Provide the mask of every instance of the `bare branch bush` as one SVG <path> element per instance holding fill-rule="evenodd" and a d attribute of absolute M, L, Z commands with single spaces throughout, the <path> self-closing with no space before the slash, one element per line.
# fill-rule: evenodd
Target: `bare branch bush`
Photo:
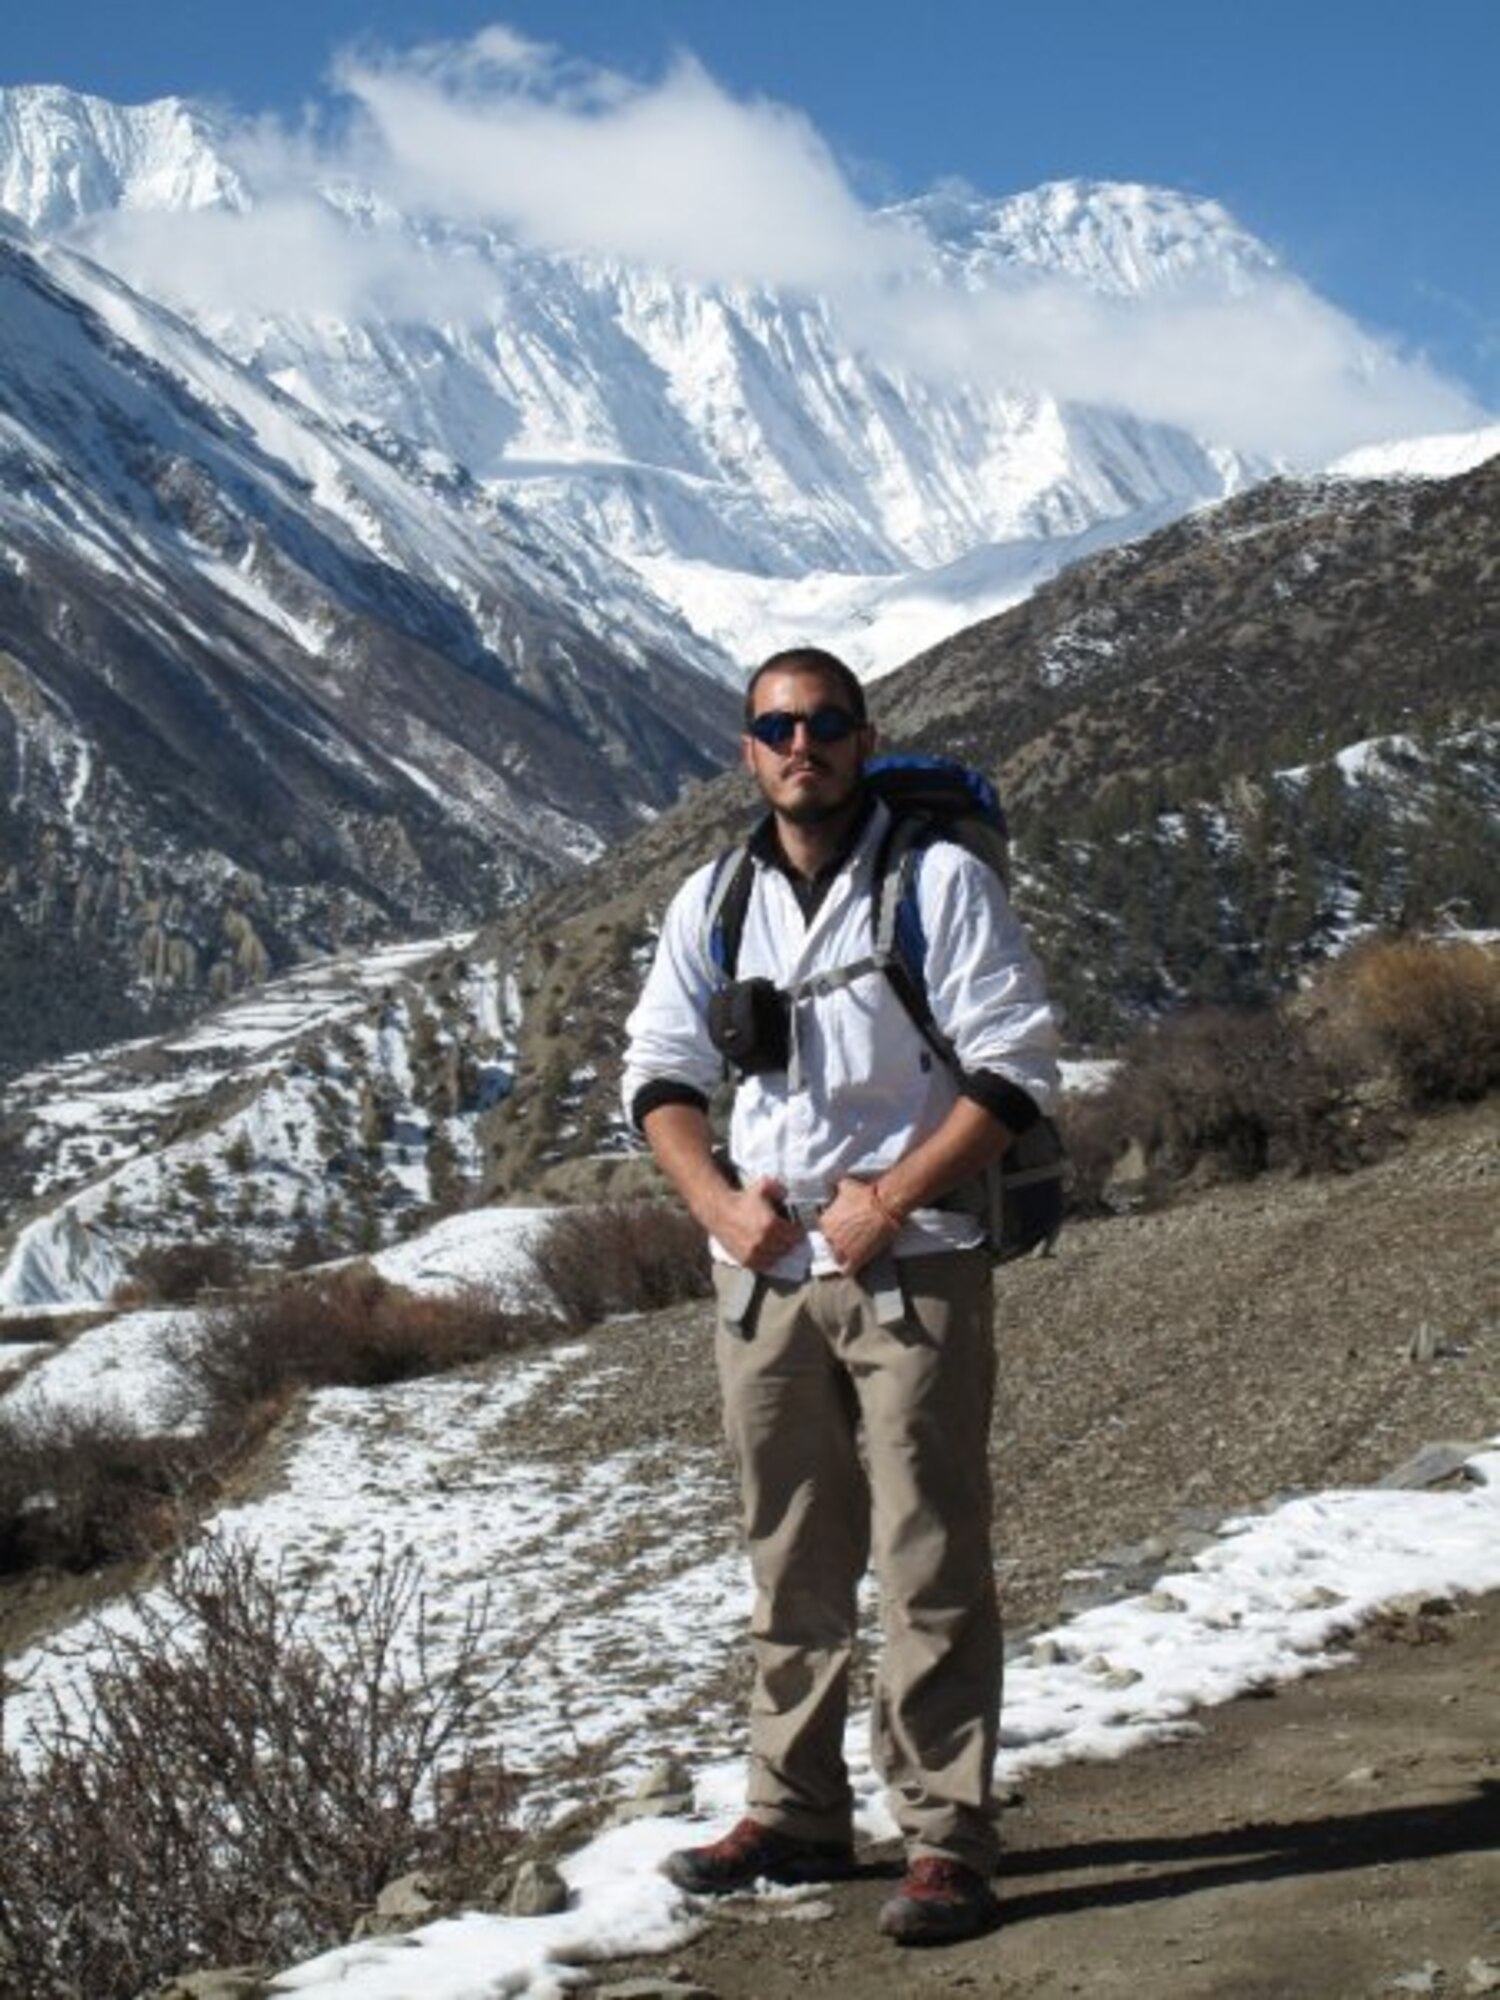
<path fill-rule="evenodd" d="M 139 1557 L 171 1544 L 184 1503 L 206 1468 L 201 1444 L 188 1438 L 145 1437 L 108 1411 L 81 1411 L 43 1405 L 30 1408 L 0 1407 L 0 1576 L 45 1567 L 80 1573 L 109 1562 Z"/>
<path fill-rule="evenodd" d="M 1214 1008 L 1196 1009 L 1165 1021 L 1135 1042 L 1118 1088 L 1125 1129 L 1140 1139 L 1155 1171 L 1167 1179 L 1180 1179 L 1202 1164 L 1229 1178 L 1249 1178 L 1272 1167 L 1323 1170 L 1352 1164 L 1357 1127 L 1348 1120 L 1357 1076 L 1342 1063 L 1314 1047 L 1301 1020 L 1285 1006 L 1243 1012 Z"/>
<path fill-rule="evenodd" d="M 1362 1070 L 1349 1045 L 1316 1030 L 1300 1012 L 1285 1005 L 1253 1010 L 1197 1008 L 1165 1018 L 1136 1037 L 1106 1088 L 1064 1108 L 1063 1126 L 1072 1164 L 1071 1206 L 1076 1214 L 1107 1211 L 1106 1189 L 1119 1158 L 1133 1142 L 1141 1150 L 1149 1188 L 1161 1199 L 1188 1178 L 1245 1179 L 1276 1168 L 1301 1172 L 1342 1171 L 1378 1154 L 1390 1142 L 1390 1132 L 1364 1099 Z"/>
<path fill-rule="evenodd" d="M 519 1837 L 496 1807 L 493 1755 L 478 1759 L 466 1742 L 499 1675 L 481 1652 L 487 1606 L 475 1606 L 439 1655 L 415 1568 L 407 1557 L 386 1560 L 314 1625 L 306 1595 L 246 1546 L 213 1540 L 177 1561 L 159 1592 L 134 1600 L 130 1621 L 101 1628 L 80 1668 L 82 1688 L 55 1700 L 34 1744 L 0 1748 L 0 1980 L 19 1973 L 34 2000 L 128 2000 L 180 1972 L 209 1965 L 285 1963 L 343 1942 L 387 1882 L 415 1869 L 494 1873 Z M 474 1810 L 468 1768 L 485 1771 L 484 1811 Z"/>
<path fill-rule="evenodd" d="M 230 1438 L 262 1427 L 298 1388 L 328 1386 L 375 1386 L 432 1374 L 519 1349 L 555 1333 L 556 1325 L 539 1314 L 512 1311 L 480 1286 L 452 1295 L 415 1294 L 388 1282 L 368 1266 L 355 1265 L 286 1282 L 209 1310 L 203 1328 L 173 1346 L 173 1363 L 213 1435 Z"/>
<path fill-rule="evenodd" d="M 226 1237 L 202 1240 L 145 1244 L 132 1259 L 123 1289 L 128 1303 L 188 1303 L 205 1290 L 225 1290 L 240 1282 L 244 1275 L 244 1258 L 238 1246 Z"/>
<path fill-rule="evenodd" d="M 561 1210 L 551 1217 L 531 1247 L 535 1271 L 556 1300 L 570 1326 L 592 1326 L 612 1314 L 656 1310 L 683 1300 L 709 1296 L 712 1288 L 708 1250 L 701 1230 L 687 1213 L 672 1203 L 652 1200 L 626 1200 Z"/>

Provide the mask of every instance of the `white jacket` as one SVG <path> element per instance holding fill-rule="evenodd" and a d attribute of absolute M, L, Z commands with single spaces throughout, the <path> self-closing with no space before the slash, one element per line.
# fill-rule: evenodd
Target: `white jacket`
<path fill-rule="evenodd" d="M 885 973 L 873 971 L 845 986 L 797 1001 L 802 1087 L 793 1090 L 785 1072 L 748 1076 L 737 1085 L 729 1135 L 730 1154 L 744 1179 L 773 1175 L 794 1201 L 827 1202 L 842 1177 L 875 1178 L 941 1125 L 958 1096 L 955 1078 L 914 1025 Z M 930 1007 L 964 1071 L 993 1071 L 1017 1085 L 1046 1113 L 1058 1098 L 1057 1027 L 1038 966 L 996 875 L 957 844 L 939 840 L 925 851 L 918 874 L 919 911 L 928 942 L 925 975 Z M 723 1078 L 723 1062 L 707 1036 L 707 1005 L 716 981 L 708 950 L 706 915 L 713 863 L 690 875 L 669 906 L 650 973 L 630 1019 L 622 1088 L 627 1115 L 643 1085 L 668 1079 L 710 1096 Z M 738 976 L 767 976 L 783 987 L 856 962 L 870 953 L 874 865 L 890 816 L 878 802 L 864 833 L 809 924 L 781 870 L 759 863 L 739 949 Z M 974 1243 L 980 1236 L 973 1219 L 948 1211 L 918 1210 L 894 1245 L 898 1255 Z M 838 1267 L 815 1229 L 803 1249 L 776 1267 L 776 1275 L 794 1278 Z"/>

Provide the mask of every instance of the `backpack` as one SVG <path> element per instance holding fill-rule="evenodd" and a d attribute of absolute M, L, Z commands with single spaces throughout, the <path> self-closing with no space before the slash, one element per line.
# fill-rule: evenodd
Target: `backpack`
<path fill-rule="evenodd" d="M 865 765 L 866 782 L 891 812 L 891 826 L 875 861 L 870 955 L 849 965 L 816 974 L 807 987 L 824 994 L 874 970 L 883 971 L 919 1032 L 950 1071 L 958 1068 L 954 1050 L 933 1016 L 925 980 L 927 941 L 920 914 L 917 883 L 923 853 L 934 840 L 955 840 L 1007 882 L 1009 830 L 997 791 L 984 775 L 946 757 L 913 754 L 877 756 Z M 994 1260 L 1004 1262 L 1054 1244 L 1061 1225 L 1066 1154 L 1055 1122 L 1043 1116 L 1011 1145 L 978 1185 L 957 1190 L 940 1204 L 980 1215 Z M 747 846 L 722 852 L 712 876 L 705 918 L 705 948 L 721 991 L 736 980 L 739 951 L 756 869 Z"/>

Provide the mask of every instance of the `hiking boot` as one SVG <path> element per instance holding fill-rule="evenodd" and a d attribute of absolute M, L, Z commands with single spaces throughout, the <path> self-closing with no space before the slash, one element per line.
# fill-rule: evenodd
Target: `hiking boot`
<path fill-rule="evenodd" d="M 924 1945 L 954 1942 L 978 1936 L 994 1928 L 1000 1922 L 1000 1906 L 983 1875 L 960 1863 L 943 1857 L 920 1857 L 912 1861 L 897 1893 L 884 1904 L 879 1915 L 879 1931 L 903 1945 Z"/>
<path fill-rule="evenodd" d="M 799 1838 L 746 1816 L 730 1832 L 713 1844 L 671 1852 L 661 1864 L 662 1872 L 679 1888 L 702 1895 L 728 1894 L 752 1886 L 758 1879 L 784 1885 L 834 1880 L 848 1875 L 854 1866 L 852 1847 L 847 1843 L 813 1841 Z"/>

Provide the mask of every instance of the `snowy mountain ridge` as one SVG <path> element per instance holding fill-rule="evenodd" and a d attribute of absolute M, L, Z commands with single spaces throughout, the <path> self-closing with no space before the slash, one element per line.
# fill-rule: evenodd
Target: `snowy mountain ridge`
<path fill-rule="evenodd" d="M 54 85 L 0 88 L 0 205 L 41 232 L 58 232 L 108 209 L 187 209 L 245 205 L 246 195 L 238 176 L 220 154 L 217 120 L 175 96 L 129 107 Z"/>
<path fill-rule="evenodd" d="M 1237 488 L 1266 467 L 1173 427 L 950 371 L 938 351 L 888 358 L 825 299 L 792 290 L 696 281 L 593 252 L 528 249 L 493 226 L 396 210 L 378 190 L 326 172 L 289 191 L 230 125 L 176 100 L 123 108 L 52 88 L 0 91 L 0 201 L 37 228 L 78 242 L 146 291 L 168 299 L 231 353 L 335 423 L 357 421 L 453 460 L 563 535 L 606 545 L 715 644 L 739 658 L 749 629 L 772 642 L 814 622 L 867 628 L 853 648 L 871 669 L 897 664 L 899 643 L 929 640 L 1022 594 L 1100 534 L 1127 536 Z M 1273 257 L 1213 203 L 1142 187 L 1066 181 L 998 202 L 948 189 L 890 209 L 880 218 L 909 242 L 913 285 L 930 290 L 935 314 L 953 297 L 993 293 L 1040 274 L 1116 300 L 1180 285 L 1231 297 L 1276 271 Z M 305 256 L 279 305 L 248 296 L 230 272 L 294 207 Z"/>
<path fill-rule="evenodd" d="M 1000 202 L 948 187 L 858 222 L 879 260 L 828 289 L 636 262 L 602 241 L 560 249 L 382 165 L 376 141 L 291 140 L 175 100 L 128 108 L 53 88 L 0 91 L 0 296 L 9 361 L 0 392 L 0 611 L 1 911 L 0 1069 L 140 1031 L 120 995 L 181 1012 L 313 953 L 475 923 L 550 871 L 597 855 L 731 752 L 734 681 L 746 659 L 807 636 L 827 637 L 871 676 L 1032 592 L 1070 560 L 1134 538 L 1258 478 L 1265 466 L 1192 425 L 1136 415 L 1112 391 L 1117 336 L 1140 323 L 1170 335 L 1149 357 L 1159 376 L 1185 299 L 1216 320 L 1244 297 L 1289 301 L 1296 282 L 1216 204 L 1153 189 L 1066 181 Z M 63 1028 L 39 1000 L 61 988 L 115 999 Z M 1053 324 L 1079 327 L 1064 378 L 1048 386 Z"/>
<path fill-rule="evenodd" d="M 563 865 L 577 865 L 722 761 L 732 743 L 732 702 L 691 664 L 704 650 L 601 546 L 565 542 L 434 454 L 326 422 L 100 265 L 0 217 L 0 310 L 8 351 L 0 398 L 0 875 L 6 980 L 0 990 L 0 1064 L 140 1031 L 124 997 L 173 1017 L 315 951 L 465 923 Z"/>

